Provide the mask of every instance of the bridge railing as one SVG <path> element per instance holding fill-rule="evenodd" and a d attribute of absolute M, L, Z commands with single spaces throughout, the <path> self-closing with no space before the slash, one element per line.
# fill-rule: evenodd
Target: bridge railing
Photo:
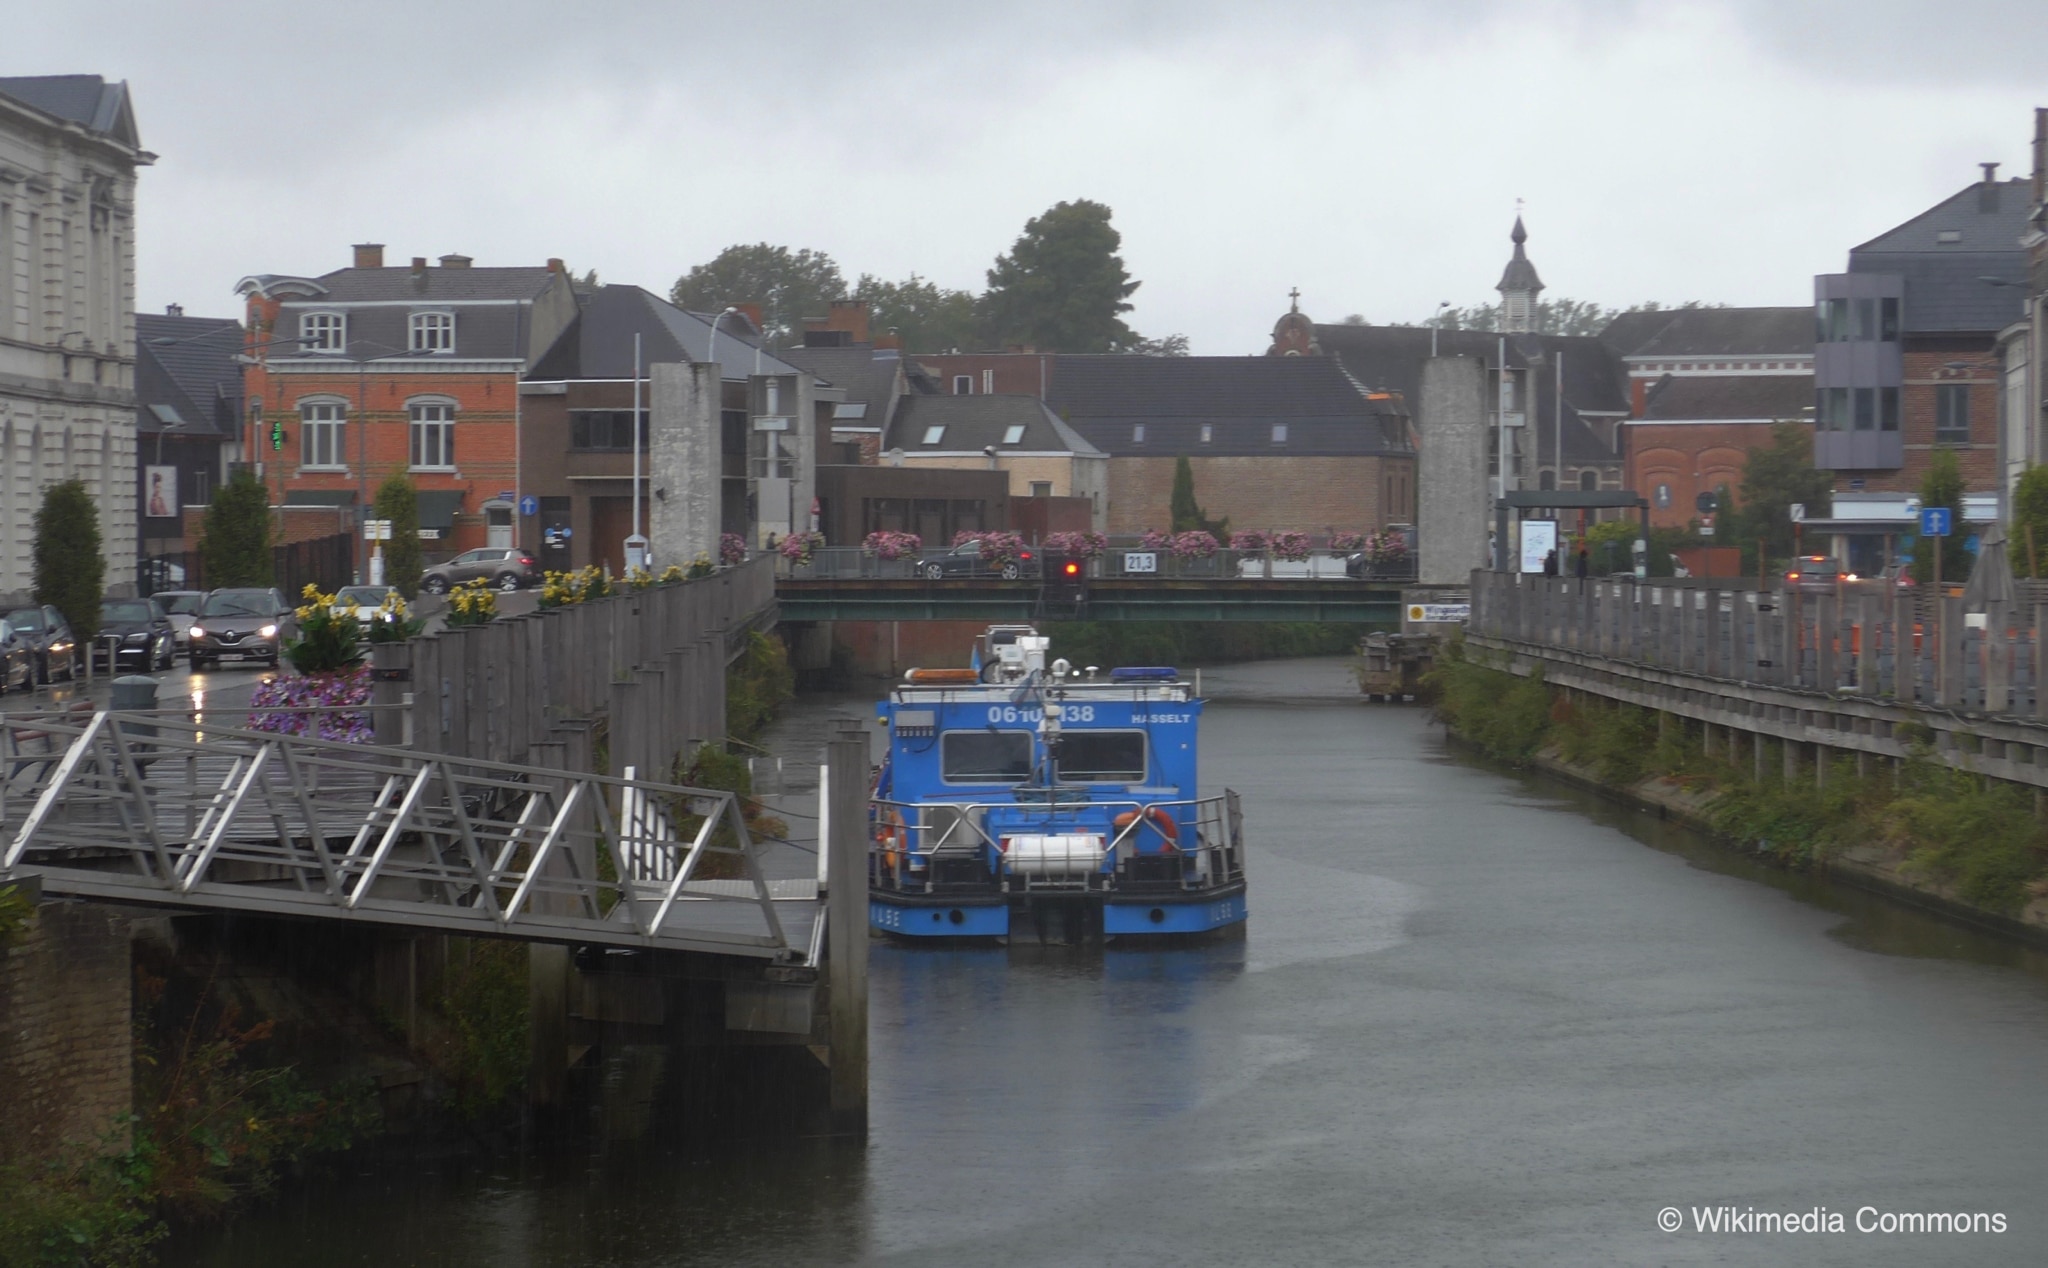
<path fill-rule="evenodd" d="M 338 918 L 459 933 L 598 945 L 700 950 L 779 960 L 803 960 L 815 914 L 817 883 L 806 858 L 802 874 L 770 882 L 734 793 L 282 735 L 164 714 L 99 713 L 36 718 L 33 726 L 54 745 L 10 749 L 0 810 L 0 878 L 33 870 L 54 893 L 159 906 Z"/>
<path fill-rule="evenodd" d="M 2020 582 L 2012 599 L 1967 607 L 1959 589 L 1937 594 L 1929 587 L 1901 588 L 1881 581 L 1844 583 L 1820 592 L 1781 587 L 1762 590 L 1740 580 L 1586 580 L 1480 571 L 1473 573 L 1471 631 L 1488 638 L 1761 686 L 1792 688 L 1993 715 L 2048 718 L 2048 692 L 2040 689 L 2048 664 L 2048 583 Z"/>
<path fill-rule="evenodd" d="M 1113 543 L 1107 551 L 1086 561 L 1086 577 L 1106 580 L 1257 579 L 1345 581 L 1353 579 L 1348 569 L 1348 553 L 1317 550 L 1304 560 L 1281 559 L 1271 552 L 1222 549 L 1209 556 L 1177 556 L 1168 551 L 1148 551 L 1135 541 L 1125 544 Z M 989 580 L 1003 575 L 1000 563 L 978 562 L 969 573 L 930 573 L 936 565 L 936 551 L 887 561 L 858 547 L 826 547 L 815 549 L 808 563 L 796 564 L 782 557 L 775 562 L 778 578 L 798 580 L 943 580 L 965 575 Z M 1413 581 L 1417 563 L 1412 555 L 1396 561 L 1364 563 L 1356 579 L 1395 582 Z M 1021 567 L 1022 579 L 1038 579 L 1041 569 L 1036 561 Z"/>

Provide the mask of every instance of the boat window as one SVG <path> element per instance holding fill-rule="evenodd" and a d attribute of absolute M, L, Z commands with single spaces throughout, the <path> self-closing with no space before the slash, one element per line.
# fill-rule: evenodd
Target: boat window
<path fill-rule="evenodd" d="M 1032 737 L 1028 731 L 956 731 L 945 733 L 942 738 L 942 776 L 949 782 L 1015 781 L 1029 778 L 1032 765 Z"/>
<path fill-rule="evenodd" d="M 1078 782 L 1122 783 L 1142 782 L 1145 777 L 1145 736 L 1140 731 L 1066 731 L 1061 739 L 1058 756 L 1058 773 L 1062 780 Z"/>

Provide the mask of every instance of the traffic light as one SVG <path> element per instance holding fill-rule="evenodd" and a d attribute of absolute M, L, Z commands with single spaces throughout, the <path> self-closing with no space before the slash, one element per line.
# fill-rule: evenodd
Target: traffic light
<path fill-rule="evenodd" d="M 1078 611 L 1086 603 L 1088 596 L 1085 560 L 1080 557 L 1048 552 L 1042 558 L 1041 583 L 1041 607 L 1049 613 L 1064 610 Z"/>
<path fill-rule="evenodd" d="M 285 443 L 285 434 L 284 425 L 281 417 L 272 420 L 270 432 L 270 441 L 273 451 L 281 451 Z"/>

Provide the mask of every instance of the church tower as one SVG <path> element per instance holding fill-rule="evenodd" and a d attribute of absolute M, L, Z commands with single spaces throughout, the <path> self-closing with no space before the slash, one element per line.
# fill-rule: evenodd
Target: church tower
<path fill-rule="evenodd" d="M 1534 267 L 1525 254 L 1524 244 L 1528 236 L 1518 213 L 1511 235 L 1513 253 L 1496 288 L 1502 296 L 1501 331 L 1508 333 L 1525 333 L 1533 330 L 1537 299 L 1544 286 Z"/>

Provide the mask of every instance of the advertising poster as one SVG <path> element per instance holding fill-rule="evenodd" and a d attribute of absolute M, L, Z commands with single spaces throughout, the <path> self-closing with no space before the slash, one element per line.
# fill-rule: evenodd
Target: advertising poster
<path fill-rule="evenodd" d="M 144 467 L 143 493 L 144 515 L 149 518 L 173 518 L 179 515 L 177 468 L 172 465 L 149 465 Z"/>
<path fill-rule="evenodd" d="M 1557 546 L 1557 525 L 1555 521 L 1545 520 L 1526 520 L 1521 523 L 1521 562 L 1520 571 L 1524 573 L 1543 573 L 1546 556 Z"/>

